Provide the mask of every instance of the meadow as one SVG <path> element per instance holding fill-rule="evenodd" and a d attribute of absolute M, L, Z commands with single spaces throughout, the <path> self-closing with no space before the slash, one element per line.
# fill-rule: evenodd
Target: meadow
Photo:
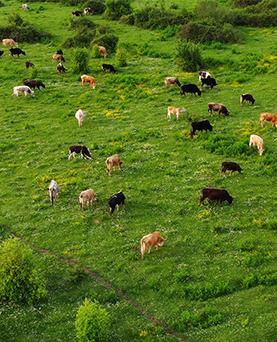
<path fill-rule="evenodd" d="M 1 189 L 0 198 L 1 209 L 0 236 L 3 240 L 13 233 L 32 247 L 41 270 L 47 280 L 47 297 L 32 305 L 1 302 L 0 342 L 51 341 L 77 341 L 74 324 L 77 310 L 85 298 L 98 300 L 109 313 L 111 321 L 109 341 L 204 341 L 215 342 L 257 341 L 270 342 L 277 341 L 276 311 L 277 304 L 276 237 L 277 222 L 276 215 L 277 199 L 274 185 L 277 168 L 276 129 L 266 122 L 263 129 L 259 124 L 260 112 L 276 112 L 276 29 L 239 28 L 244 40 L 239 44 L 213 44 L 200 46 L 202 55 L 207 62 L 207 68 L 219 85 L 214 89 L 204 88 L 201 98 L 189 95 L 181 97 L 179 87 L 164 87 L 164 76 L 177 76 L 182 83 L 198 83 L 198 74 L 180 71 L 174 61 L 175 38 L 160 39 L 161 33 L 104 20 L 101 16 L 91 16 L 94 23 L 110 26 L 129 51 L 126 67 L 117 67 L 114 53 L 109 53 L 105 62 L 116 66 L 118 74 L 104 74 L 100 67 L 104 59 L 89 58 L 89 74 L 95 77 L 97 86 L 94 90 L 88 85 L 81 87 L 81 74 L 72 74 L 73 49 L 62 47 L 65 40 L 74 34 L 68 28 L 74 6 L 51 3 L 30 3 L 31 10 L 24 13 L 18 0 L 3 0 L 4 7 L 0 7 L 0 22 L 3 26 L 11 13 L 16 13 L 40 29 L 52 34 L 52 38 L 41 43 L 19 45 L 27 55 L 10 59 L 7 46 L 0 60 Z M 35 90 L 35 97 L 12 98 L 12 89 L 30 77 L 33 71 L 25 68 L 27 58 L 36 65 L 38 79 L 47 85 L 42 91 Z M 222 208 L 212 202 L 198 208 L 201 189 L 208 186 L 227 189 L 234 198 L 232 207 L 225 201 Z M 166 241 L 157 253 L 155 249 L 141 261 L 140 238 L 154 231 L 159 231 Z M 97 202 L 82 212 L 77 201 L 80 192 L 91 187 L 97 194 Z M 68 147 L 76 144 L 88 146 L 93 160 L 68 159 Z M 126 206 L 110 216 L 108 202 L 110 196 L 120 190 L 126 195 Z M 221 163 L 226 160 L 237 162 L 244 170 L 233 177 L 220 177 Z M 213 132 L 199 133 L 190 139 L 190 123 L 207 118 L 213 126 Z M 121 156 L 123 170 L 113 171 L 110 178 L 106 172 L 105 159 L 116 152 Z M 207 102 L 224 103 L 230 112 L 230 117 L 209 116 Z M 58 48 L 62 48 L 66 59 L 66 73 L 60 76 L 51 58 Z M 46 189 L 52 178 L 60 184 L 59 200 L 52 207 Z M 250 134 L 258 134 L 264 139 L 266 152 L 260 157 L 256 148 L 248 147 Z M 167 119 L 168 105 L 187 108 L 178 121 L 174 117 Z M 256 101 L 254 105 L 239 105 L 242 93 L 251 93 Z M 88 111 L 81 129 L 74 116 L 79 108 Z"/>

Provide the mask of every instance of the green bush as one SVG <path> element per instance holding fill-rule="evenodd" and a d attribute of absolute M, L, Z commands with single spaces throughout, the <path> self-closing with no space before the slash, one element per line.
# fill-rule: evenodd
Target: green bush
<path fill-rule="evenodd" d="M 104 342 L 108 340 L 109 319 L 108 314 L 105 309 L 101 308 L 97 301 L 92 302 L 85 298 L 85 301 L 81 307 L 80 305 L 77 315 L 76 319 L 75 324 L 77 331 L 77 337 L 79 342 Z"/>
<path fill-rule="evenodd" d="M 99 45 L 95 44 L 94 46 L 93 44 L 92 51 L 92 57 L 95 58 L 101 58 L 101 56 L 102 56 L 100 51 L 99 49 Z"/>
<path fill-rule="evenodd" d="M 106 10 L 104 14 L 105 17 L 110 20 L 118 20 L 120 19 L 122 15 L 128 15 L 132 13 L 131 3 L 130 0 L 107 0 L 105 4 L 106 6 Z"/>
<path fill-rule="evenodd" d="M 121 66 L 122 67 L 128 66 L 127 65 L 127 50 L 123 47 L 121 47 L 117 49 L 115 57 L 117 65 Z"/>
<path fill-rule="evenodd" d="M 46 283 L 44 278 L 36 265 L 36 261 L 31 249 L 23 243 L 17 238 L 10 237 L 0 245 L 0 300 L 5 300 L 16 303 L 21 302 L 33 302 L 46 295 Z"/>
<path fill-rule="evenodd" d="M 67 39 L 64 43 L 63 46 L 68 47 L 82 47 L 84 48 L 90 46 L 91 41 L 95 38 L 95 30 L 90 30 L 92 31 L 82 31 L 72 37 Z"/>
<path fill-rule="evenodd" d="M 105 34 L 96 38 L 92 41 L 92 45 L 97 44 L 105 47 L 107 51 L 114 53 L 116 50 L 116 48 L 119 38 L 112 34 Z"/>
<path fill-rule="evenodd" d="M 98 25 L 93 22 L 91 18 L 86 16 L 87 17 L 76 17 L 70 18 L 70 24 L 68 28 L 70 30 L 75 30 L 77 29 L 82 31 L 87 30 L 95 30 Z"/>
<path fill-rule="evenodd" d="M 83 48 L 78 48 L 74 50 L 72 61 L 72 65 L 73 73 L 77 74 L 80 73 L 88 73 L 89 69 L 88 67 L 89 59 L 89 53 L 87 49 Z"/>
<path fill-rule="evenodd" d="M 188 42 L 180 40 L 179 41 L 176 48 L 176 52 L 175 59 L 178 65 L 182 70 L 190 72 L 195 72 L 200 69 L 204 67 L 204 62 L 201 56 L 201 54 L 199 46 L 191 42 Z"/>

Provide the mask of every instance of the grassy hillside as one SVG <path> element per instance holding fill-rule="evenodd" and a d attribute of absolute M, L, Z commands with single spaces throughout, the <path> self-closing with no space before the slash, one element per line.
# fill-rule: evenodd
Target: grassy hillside
<path fill-rule="evenodd" d="M 1 153 L 1 238 L 5 239 L 12 231 L 34 247 L 41 270 L 48 279 L 48 297 L 34 305 L 1 304 L 0 341 L 77 341 L 74 325 L 77 310 L 85 298 L 96 299 L 108 310 L 111 318 L 110 341 L 176 341 L 170 329 L 189 341 L 276 341 L 277 276 L 276 271 L 276 197 L 273 179 L 277 169 L 276 129 L 266 122 L 261 129 L 259 122 L 260 112 L 276 112 L 275 80 L 276 76 L 276 33 L 274 29 L 241 29 L 245 43 L 231 45 L 217 44 L 201 47 L 203 57 L 210 63 L 207 68 L 219 83 L 215 90 L 205 88 L 201 97 L 187 95 L 181 98 L 179 87 L 164 88 L 164 76 L 177 76 L 182 83 L 198 83 L 198 73 L 182 73 L 173 62 L 174 37 L 162 42 L 158 33 L 105 21 L 100 17 L 93 17 L 96 23 L 110 25 L 121 41 L 129 46 L 128 65 L 113 75 L 101 71 L 102 59 L 89 59 L 90 75 L 95 77 L 97 85 L 95 91 L 88 84 L 82 89 L 80 75 L 72 73 L 73 50 L 64 48 L 66 74 L 59 76 L 52 55 L 73 32 L 67 29 L 73 7 L 50 3 L 31 3 L 29 12 L 22 12 L 20 3 L 10 0 L 0 7 L 0 22 L 4 24 L 10 12 L 18 12 L 23 18 L 53 35 L 51 42 L 19 45 L 27 54 L 13 59 L 8 56 L 8 47 L 0 60 Z M 30 76 L 32 70 L 27 71 L 24 64 L 27 59 L 34 63 L 38 71 L 37 79 L 45 83 L 46 88 L 35 92 L 35 97 L 12 98 L 12 89 Z M 234 198 L 233 207 L 224 202 L 222 208 L 212 202 L 198 208 L 201 189 L 207 186 L 225 188 Z M 167 240 L 157 253 L 155 249 L 141 261 L 139 240 L 143 236 L 157 230 Z M 88 210 L 80 211 L 78 200 L 80 192 L 91 186 L 97 194 L 97 201 Z M 68 147 L 75 144 L 84 144 L 91 150 L 92 160 L 75 159 L 68 161 Z M 190 139 L 190 122 L 207 118 L 214 127 L 213 132 L 198 134 Z M 110 217 L 108 199 L 121 189 L 126 197 L 126 206 Z M 241 175 L 220 177 L 221 163 L 226 160 L 235 161 L 244 169 Z M 110 178 L 106 172 L 105 159 L 117 152 L 123 162 L 123 171 L 115 170 Z M 231 113 L 229 117 L 209 116 L 207 102 L 223 102 Z M 61 187 L 58 203 L 51 206 L 46 188 L 54 178 Z M 256 148 L 248 148 L 250 134 L 258 134 L 264 139 L 266 152 L 260 157 Z M 178 121 L 166 119 L 168 105 L 187 108 Z M 251 93 L 256 101 L 254 105 L 240 105 L 241 93 Z M 81 129 L 74 116 L 79 108 L 88 111 Z M 115 55 L 108 52 L 107 62 L 116 66 Z M 149 58 L 153 52 L 162 53 L 169 58 Z M 162 323 L 164 327 L 156 327 L 149 316 Z M 77 262 L 81 267 L 69 265 L 66 260 Z"/>

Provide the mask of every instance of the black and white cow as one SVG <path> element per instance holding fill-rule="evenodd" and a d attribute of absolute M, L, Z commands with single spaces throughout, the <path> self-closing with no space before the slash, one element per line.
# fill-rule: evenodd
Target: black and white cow
<path fill-rule="evenodd" d="M 102 70 L 106 72 L 108 70 L 113 73 L 114 73 L 118 72 L 116 70 L 112 65 L 108 64 L 102 64 Z"/>
<path fill-rule="evenodd" d="M 87 147 L 86 146 L 78 145 L 77 145 L 70 146 L 68 160 L 70 160 L 72 155 L 75 159 L 75 153 L 81 155 L 81 157 L 85 159 L 86 157 L 90 159 L 91 159 L 91 155 Z"/>
<path fill-rule="evenodd" d="M 124 205 L 125 198 L 124 194 L 120 191 L 115 194 L 111 196 L 108 203 L 109 203 L 111 216 L 113 217 L 113 213 L 115 209 L 116 206 L 118 211 L 119 208 L 119 205 L 122 204 L 125 209 L 125 203 Z"/>
<path fill-rule="evenodd" d="M 210 77 L 208 78 L 202 78 L 201 81 L 202 82 L 201 86 L 204 87 L 206 85 L 211 87 L 212 90 L 217 84 L 215 79 Z"/>

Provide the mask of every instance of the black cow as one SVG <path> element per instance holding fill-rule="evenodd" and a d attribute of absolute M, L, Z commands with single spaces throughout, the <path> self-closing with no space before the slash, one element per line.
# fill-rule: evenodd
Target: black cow
<path fill-rule="evenodd" d="M 40 87 L 46 88 L 45 87 L 45 85 L 41 82 L 37 80 L 25 80 L 23 81 L 24 85 L 25 85 L 31 88 L 35 89 L 36 86 L 40 91 Z"/>
<path fill-rule="evenodd" d="M 27 71 L 29 68 L 30 67 L 34 67 L 34 64 L 30 61 L 26 61 L 25 64 Z"/>
<path fill-rule="evenodd" d="M 125 203 L 124 205 L 125 198 L 124 194 L 120 191 L 115 194 L 111 196 L 108 203 L 109 203 L 111 216 L 113 217 L 113 213 L 115 209 L 116 206 L 118 211 L 119 208 L 119 205 L 122 204 L 125 209 Z"/>
<path fill-rule="evenodd" d="M 207 119 L 203 120 L 197 121 L 191 123 L 191 138 L 192 138 L 196 130 L 201 131 L 205 130 L 207 133 L 207 130 L 212 131 L 213 127 Z"/>
<path fill-rule="evenodd" d="M 114 73 L 118 72 L 116 70 L 112 65 L 108 64 L 102 64 L 102 70 L 106 72 L 108 70 L 113 73 Z"/>
<path fill-rule="evenodd" d="M 201 78 L 201 82 L 202 82 L 201 86 L 203 87 L 204 85 L 211 86 L 211 90 L 212 89 L 217 85 L 215 78 L 208 77 L 210 78 Z"/>
<path fill-rule="evenodd" d="M 249 103 L 254 104 L 255 101 L 252 95 L 250 94 L 242 94 L 240 100 L 241 106 L 242 106 L 244 101 L 248 102 Z"/>
<path fill-rule="evenodd" d="M 202 202 L 204 206 L 204 201 L 205 199 L 216 200 L 215 205 L 217 204 L 218 200 L 220 201 L 220 205 L 222 208 L 222 201 L 226 201 L 231 205 L 233 202 L 233 197 L 229 195 L 229 193 L 224 189 L 208 188 L 204 188 L 200 191 L 202 191 L 202 194 L 199 201 L 198 206 L 200 206 L 201 202 Z"/>
<path fill-rule="evenodd" d="M 4 53 L 4 51 L 0 51 L 0 58 Z"/>
<path fill-rule="evenodd" d="M 17 55 L 19 57 L 20 54 L 26 55 L 26 53 L 22 50 L 19 48 L 11 48 L 9 51 L 9 53 L 10 57 L 14 57 L 12 56 Z"/>
<path fill-rule="evenodd" d="M 193 84 L 186 84 L 181 86 L 181 93 L 180 91 L 181 96 L 184 95 L 186 94 L 184 93 L 190 93 L 195 95 L 196 97 L 196 93 L 200 96 L 201 96 L 201 92 L 198 87 L 197 85 Z"/>
<path fill-rule="evenodd" d="M 223 173 L 226 178 L 226 170 L 231 170 L 230 175 L 231 176 L 233 172 L 233 175 L 235 175 L 235 171 L 238 171 L 240 174 L 243 169 L 239 166 L 240 165 L 234 162 L 223 162 L 222 165 L 222 170 L 220 174 L 221 177 L 222 173 Z"/>
<path fill-rule="evenodd" d="M 83 14 L 83 12 L 79 11 L 73 11 L 72 14 L 72 16 L 82 16 Z"/>
<path fill-rule="evenodd" d="M 91 159 L 91 155 L 87 147 L 86 146 L 78 145 L 72 145 L 74 146 L 70 146 L 69 150 L 69 154 L 68 159 L 69 161 L 72 155 L 75 159 L 75 153 L 80 154 L 81 154 L 81 157 L 85 159 L 86 157 L 90 159 Z"/>

